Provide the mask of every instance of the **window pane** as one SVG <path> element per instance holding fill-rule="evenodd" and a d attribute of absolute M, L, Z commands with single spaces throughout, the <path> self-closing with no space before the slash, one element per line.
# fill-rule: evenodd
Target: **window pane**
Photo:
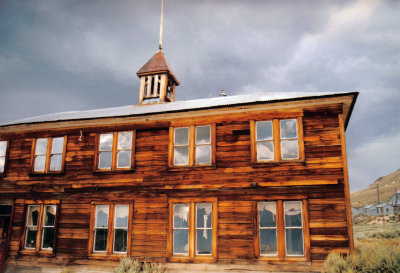
<path fill-rule="evenodd" d="M 108 229 L 96 229 L 95 232 L 95 237 L 94 250 L 97 251 L 106 251 L 107 245 L 107 243 Z"/>
<path fill-rule="evenodd" d="M 289 120 L 280 120 L 280 132 L 281 138 L 297 138 L 297 124 L 296 119 L 291 119 Z"/>
<path fill-rule="evenodd" d="M 62 161 L 63 155 L 61 154 L 51 155 L 50 168 L 50 170 L 53 171 L 60 171 L 62 166 Z"/>
<path fill-rule="evenodd" d="M 118 135 L 118 149 L 131 149 L 132 145 L 132 132 L 119 132 Z"/>
<path fill-rule="evenodd" d="M 29 206 L 28 209 L 28 213 L 27 226 L 37 226 L 38 224 L 38 220 L 40 208 L 40 206 Z"/>
<path fill-rule="evenodd" d="M 114 252 L 126 252 L 127 250 L 127 230 L 123 229 L 116 229 L 114 235 Z"/>
<path fill-rule="evenodd" d="M 122 227 L 127 228 L 128 226 L 128 225 L 129 205 L 116 205 L 115 208 L 115 212 L 114 227 Z"/>
<path fill-rule="evenodd" d="M 187 204 L 175 204 L 174 207 L 174 228 L 188 228 L 189 207 L 189 205 Z"/>
<path fill-rule="evenodd" d="M 298 141 L 297 139 L 295 140 L 282 140 L 281 143 L 282 155 L 282 159 L 294 159 L 298 158 Z"/>
<path fill-rule="evenodd" d="M 96 212 L 95 227 L 108 227 L 108 223 L 109 207 L 108 205 L 100 205 L 96 206 Z"/>
<path fill-rule="evenodd" d="M 174 165 L 188 165 L 189 163 L 189 147 L 185 146 L 186 147 L 175 147 L 174 150 Z"/>
<path fill-rule="evenodd" d="M 102 169 L 111 169 L 112 156 L 112 152 L 100 152 L 99 155 L 99 168 Z"/>
<path fill-rule="evenodd" d="M 188 230 L 174 230 L 173 233 L 174 238 L 173 243 L 173 253 L 176 254 L 187 254 L 189 249 L 188 244 Z"/>
<path fill-rule="evenodd" d="M 52 228 L 43 228 L 42 248 L 48 249 L 52 249 L 53 247 L 54 229 L 54 228 L 50 227 Z"/>
<path fill-rule="evenodd" d="M 174 144 L 177 145 L 188 145 L 189 143 L 189 128 L 176 128 L 174 129 L 175 135 L 174 133 L 175 137 Z"/>
<path fill-rule="evenodd" d="M 52 145 L 52 149 L 51 154 L 61 154 L 63 153 L 64 143 L 64 137 L 56 137 L 58 138 L 53 138 Z"/>
<path fill-rule="evenodd" d="M 261 142 L 257 142 L 257 159 L 258 161 L 267 160 L 274 160 L 274 148 L 273 141 L 263 141 Z"/>
<path fill-rule="evenodd" d="M 5 156 L 6 155 L 7 141 L 0 141 L 0 157 L 3 156 Z"/>
<path fill-rule="evenodd" d="M 211 142 L 211 126 L 197 126 L 196 129 L 196 144 L 210 144 Z"/>
<path fill-rule="evenodd" d="M 212 204 L 210 203 L 200 203 L 195 205 L 197 210 L 196 215 L 196 224 L 197 228 L 211 228 L 212 226 Z"/>
<path fill-rule="evenodd" d="M 44 207 L 44 211 L 43 218 L 44 216 L 43 225 L 46 226 L 53 226 L 55 225 L 56 207 L 55 205 L 47 205 Z"/>
<path fill-rule="evenodd" d="M 0 173 L 4 172 L 5 161 L 5 157 L 0 157 Z"/>
<path fill-rule="evenodd" d="M 196 231 L 196 243 L 197 241 L 196 252 L 198 254 L 212 254 L 212 231 L 211 229 L 205 230 L 207 229 L 201 230 L 201 229 Z"/>
<path fill-rule="evenodd" d="M 201 146 L 196 146 L 196 164 L 209 163 L 211 163 L 211 145 L 199 145 Z"/>
<path fill-rule="evenodd" d="M 47 153 L 47 145 L 48 139 L 46 138 L 40 138 L 36 140 L 36 144 L 35 155 L 42 155 Z"/>
<path fill-rule="evenodd" d="M 112 150 L 113 138 L 113 134 L 111 133 L 107 134 L 101 134 L 100 137 L 100 141 L 99 150 L 102 151 L 108 151 Z"/>
<path fill-rule="evenodd" d="M 276 227 L 276 203 L 274 202 L 260 202 L 259 205 L 259 226 L 262 227 Z"/>
<path fill-rule="evenodd" d="M 37 228 L 38 227 L 29 227 L 28 229 L 27 227 L 26 242 L 25 247 L 28 248 L 36 248 L 37 229 Z"/>
<path fill-rule="evenodd" d="M 277 240 L 276 229 L 260 229 L 260 253 L 266 255 L 277 254 Z"/>
<path fill-rule="evenodd" d="M 285 227 L 301 227 L 302 225 L 302 216 L 301 205 L 302 205 L 301 201 L 288 201 L 284 203 L 285 223 Z"/>
<path fill-rule="evenodd" d="M 120 168 L 130 168 L 131 166 L 131 157 L 132 151 L 130 150 L 121 150 L 123 151 L 118 151 L 117 160 L 117 167 Z"/>
<path fill-rule="evenodd" d="M 34 167 L 34 171 L 43 171 L 45 170 L 46 156 L 47 155 L 38 155 L 40 156 L 36 156 L 35 159 Z"/>
<path fill-rule="evenodd" d="M 287 255 L 303 255 L 303 234 L 302 229 L 286 229 L 286 249 Z"/>
<path fill-rule="evenodd" d="M 273 138 L 273 132 L 272 125 L 272 121 L 259 121 L 261 122 L 256 122 L 256 139 L 257 141 L 262 140 L 272 140 Z"/>

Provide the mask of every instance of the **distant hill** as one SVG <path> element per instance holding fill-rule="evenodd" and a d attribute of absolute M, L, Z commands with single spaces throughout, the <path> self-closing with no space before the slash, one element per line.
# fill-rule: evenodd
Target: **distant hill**
<path fill-rule="evenodd" d="M 378 178 L 375 182 L 368 187 L 362 190 L 352 193 L 351 194 L 351 205 L 355 207 L 360 207 L 369 204 L 375 204 L 378 202 L 377 197 L 377 182 L 379 182 L 380 196 L 381 201 L 387 202 L 394 193 L 395 193 L 396 189 L 400 190 L 400 169 L 386 176 Z"/>

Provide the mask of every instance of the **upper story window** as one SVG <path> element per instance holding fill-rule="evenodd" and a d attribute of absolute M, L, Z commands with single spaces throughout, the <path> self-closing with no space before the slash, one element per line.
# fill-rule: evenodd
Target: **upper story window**
<path fill-rule="evenodd" d="M 256 254 L 259 258 L 270 259 L 308 258 L 309 246 L 308 224 L 305 219 L 307 219 L 306 215 L 306 201 L 299 200 L 293 201 L 287 201 L 278 200 L 274 201 L 266 201 L 258 202 L 258 210 L 257 223 L 258 228 L 256 241 L 258 245 L 256 250 Z"/>
<path fill-rule="evenodd" d="M 6 165 L 7 156 L 8 146 L 8 141 L 0 141 L 0 175 L 1 175 L 5 173 Z"/>
<path fill-rule="evenodd" d="M 57 137 L 39 138 L 34 140 L 33 151 L 32 169 L 34 173 L 61 173 L 64 169 L 65 156 L 66 144 L 66 135 L 61 137 Z"/>
<path fill-rule="evenodd" d="M 37 204 L 28 205 L 26 215 L 24 249 L 31 251 L 45 251 L 52 252 L 54 248 L 55 242 L 55 232 L 57 221 L 57 204 L 47 203 L 35 203 Z"/>
<path fill-rule="evenodd" d="M 170 166 L 194 166 L 211 165 L 215 164 L 215 125 L 210 125 L 196 126 L 192 125 L 187 127 L 175 127 L 170 129 L 171 139 L 170 148 Z"/>
<path fill-rule="evenodd" d="M 304 160 L 304 146 L 302 136 L 303 136 L 302 127 L 302 118 L 297 118 L 295 119 L 276 119 L 260 121 L 251 121 L 251 131 L 252 161 L 253 163 L 260 162 L 274 162 L 298 160 Z"/>
<path fill-rule="evenodd" d="M 95 169 L 99 171 L 129 170 L 133 169 L 134 163 L 134 155 L 135 131 L 126 131 L 122 132 L 116 132 L 100 134 L 98 137 L 98 146 L 96 154 L 96 165 Z"/>
<path fill-rule="evenodd" d="M 217 235 L 217 217 L 216 204 L 215 200 L 197 200 L 200 202 L 184 202 L 187 200 L 175 200 L 178 202 L 170 202 L 170 236 L 168 250 L 169 248 L 169 255 L 171 260 L 177 259 L 192 260 L 196 259 L 207 260 L 214 260 L 216 257 Z"/>
<path fill-rule="evenodd" d="M 130 232 L 132 224 L 130 219 L 132 219 L 132 205 L 128 204 L 93 204 L 92 209 L 92 213 L 94 214 L 91 231 L 90 253 L 102 255 L 120 254 L 129 255 L 130 251 Z"/>

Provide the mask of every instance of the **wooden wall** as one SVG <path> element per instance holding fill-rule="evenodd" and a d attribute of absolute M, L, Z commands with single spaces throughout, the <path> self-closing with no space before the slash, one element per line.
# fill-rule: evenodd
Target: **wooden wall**
<path fill-rule="evenodd" d="M 301 162 L 265 164 L 261 166 L 252 166 L 250 151 L 250 113 L 238 118 L 221 117 L 216 120 L 216 166 L 200 168 L 168 168 L 169 127 L 165 126 L 136 130 L 135 171 L 124 173 L 93 173 L 94 145 L 96 133 L 110 131 L 110 128 L 97 128 L 85 133 L 80 142 L 78 133 L 68 135 L 65 174 L 29 176 L 29 170 L 32 138 L 42 136 L 48 136 L 48 132 L 25 133 L 11 140 L 7 175 L 0 179 L 0 198 L 16 198 L 10 250 L 11 260 L 27 261 L 31 260 L 62 264 L 81 264 L 100 263 L 87 258 L 90 217 L 90 205 L 91 201 L 133 200 L 134 206 L 132 236 L 132 256 L 145 260 L 166 261 L 166 248 L 168 228 L 168 198 L 211 196 L 218 198 L 218 263 L 234 263 L 238 262 L 251 264 L 264 263 L 254 259 L 254 195 L 287 197 L 299 195 L 304 196 L 308 203 L 311 261 L 321 261 L 333 250 L 345 253 L 349 248 L 349 238 L 346 215 L 342 150 L 338 115 L 342 113 L 341 105 L 332 105 L 328 107 L 300 109 L 303 114 L 305 161 Z M 61 200 L 56 242 L 55 257 L 28 256 L 19 253 L 24 224 L 24 199 L 29 200 Z"/>

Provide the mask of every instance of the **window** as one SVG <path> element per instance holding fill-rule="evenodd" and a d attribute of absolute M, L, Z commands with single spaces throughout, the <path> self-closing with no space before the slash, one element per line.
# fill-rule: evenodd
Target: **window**
<path fill-rule="evenodd" d="M 170 202 L 170 219 L 169 252 L 169 256 L 172 261 L 188 261 L 195 260 L 214 261 L 216 258 L 216 251 L 217 244 L 216 240 L 217 236 L 217 223 L 216 200 L 210 200 L 195 202 L 191 202 L 187 200 L 189 202 L 178 203 Z"/>
<path fill-rule="evenodd" d="M 7 149 L 8 151 L 8 141 L 0 141 L 0 175 L 4 174 L 6 169 Z"/>
<path fill-rule="evenodd" d="M 108 255 L 117 254 L 129 255 L 130 251 L 130 236 L 132 213 L 132 205 L 128 204 L 93 204 L 92 206 L 93 220 L 91 224 L 91 229 L 90 254 Z"/>
<path fill-rule="evenodd" d="M 97 143 L 98 143 L 95 164 L 96 164 L 95 169 L 99 171 L 129 170 L 133 169 L 134 161 L 133 151 L 134 153 L 135 131 L 127 131 L 125 132 L 119 132 L 99 134 Z"/>
<path fill-rule="evenodd" d="M 170 127 L 171 142 L 170 147 L 170 166 L 192 166 L 215 165 L 215 125 L 210 125 L 196 126 L 192 125 L 187 127 Z"/>
<path fill-rule="evenodd" d="M 30 251 L 45 251 L 52 252 L 54 248 L 55 242 L 55 233 L 57 218 L 57 204 L 38 203 L 36 204 L 28 205 L 27 208 L 25 229 L 24 244 L 24 249 Z"/>
<path fill-rule="evenodd" d="M 260 121 L 251 121 L 251 140 L 252 163 L 275 162 L 297 160 L 304 160 L 304 146 L 302 136 L 302 118 L 297 118 L 295 119 L 276 119 Z"/>
<path fill-rule="evenodd" d="M 273 201 L 262 201 L 258 202 L 257 223 L 258 229 L 255 241 L 257 242 L 256 257 L 263 259 L 309 259 L 309 237 L 306 210 L 306 201 L 288 201 L 277 200 Z"/>
<path fill-rule="evenodd" d="M 33 149 L 33 154 L 32 167 L 33 173 L 58 173 L 63 172 L 64 168 L 65 155 L 66 145 L 66 136 L 60 137 L 39 138 L 34 140 Z"/>

